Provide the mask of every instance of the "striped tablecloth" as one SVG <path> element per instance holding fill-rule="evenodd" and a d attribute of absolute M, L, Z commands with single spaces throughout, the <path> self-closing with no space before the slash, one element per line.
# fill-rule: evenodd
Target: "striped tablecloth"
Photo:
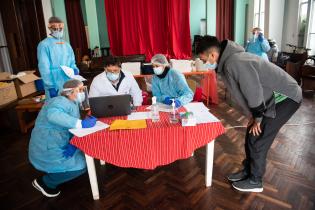
<path fill-rule="evenodd" d="M 203 146 L 210 142 L 220 135 L 224 133 L 224 126 L 219 122 L 202 124 L 192 127 L 182 127 L 180 123 L 176 124 L 171 124 L 169 121 L 169 117 L 168 113 L 160 113 L 160 121 L 155 123 L 150 120 L 147 120 L 147 129 L 109 131 L 108 129 L 97 132 L 80 138 L 75 136 L 71 141 L 71 143 L 80 149 L 86 154 L 93 157 L 120 167 L 129 167 L 147 169 L 153 169 L 161 165 L 165 165 L 173 162 L 179 159 L 184 159 L 190 157 L 194 150 Z M 100 121 L 110 124 L 114 119 L 126 119 L 126 115 L 125 117 L 102 118 Z M 137 111 L 144 111 L 146 107 L 139 107 Z"/>

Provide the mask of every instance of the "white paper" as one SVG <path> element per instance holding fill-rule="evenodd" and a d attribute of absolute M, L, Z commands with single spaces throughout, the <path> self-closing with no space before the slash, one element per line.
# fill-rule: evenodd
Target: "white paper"
<path fill-rule="evenodd" d="M 76 136 L 78 137 L 82 137 L 96 132 L 107 128 L 109 127 L 109 125 L 100 121 L 97 121 L 95 126 L 91 128 L 87 128 L 73 129 L 69 129 L 69 133 L 70 132 Z"/>
<path fill-rule="evenodd" d="M 150 116 L 150 112 L 134 112 L 129 115 L 128 116 L 128 120 L 138 120 L 151 119 Z"/>
<path fill-rule="evenodd" d="M 65 66 L 60 66 L 61 68 L 68 77 L 74 79 L 81 81 L 86 81 L 86 79 L 80 75 L 76 75 L 74 74 L 74 70 L 72 68 Z"/>
<path fill-rule="evenodd" d="M 191 103 L 184 105 L 185 109 L 188 111 L 192 112 L 196 111 L 200 112 L 199 111 L 203 112 L 207 112 L 210 110 L 201 102 L 194 102 L 192 103 Z"/>
<path fill-rule="evenodd" d="M 160 103 L 157 103 L 159 112 L 172 112 L 172 106 Z M 150 106 L 145 109 L 150 110 L 151 110 L 151 106 Z"/>
<path fill-rule="evenodd" d="M 184 106 L 188 112 L 193 112 L 194 116 L 196 119 L 197 124 L 208 123 L 215 122 L 219 122 L 220 120 L 215 117 L 215 116 L 210 113 L 208 108 L 201 102 L 197 103 L 190 103 Z"/>
<path fill-rule="evenodd" d="M 213 115 L 209 112 L 193 112 L 196 119 L 197 124 L 210 123 L 215 122 L 219 122 L 220 120 L 218 119 Z"/>

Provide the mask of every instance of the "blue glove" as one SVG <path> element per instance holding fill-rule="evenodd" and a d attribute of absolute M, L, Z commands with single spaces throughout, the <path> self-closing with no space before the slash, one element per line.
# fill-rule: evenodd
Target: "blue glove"
<path fill-rule="evenodd" d="M 264 41 L 264 37 L 262 33 L 259 33 L 258 38 L 259 42 L 263 42 Z"/>
<path fill-rule="evenodd" d="M 63 156 L 66 158 L 72 157 L 77 149 L 76 147 L 69 143 L 67 145 L 63 147 Z"/>
<path fill-rule="evenodd" d="M 55 88 L 51 88 L 47 91 L 49 91 L 49 94 L 51 98 L 53 98 L 57 96 L 58 96 L 58 90 L 55 89 Z"/>
<path fill-rule="evenodd" d="M 92 116 L 90 116 L 85 119 L 81 121 L 82 127 L 83 128 L 90 128 L 94 126 L 95 126 L 97 120 L 98 119 Z"/>
<path fill-rule="evenodd" d="M 74 74 L 77 75 L 79 75 L 79 70 L 75 68 L 72 70 L 74 70 Z"/>
<path fill-rule="evenodd" d="M 174 102 L 176 107 L 177 108 L 181 107 L 181 102 L 177 99 L 176 98 Z"/>
<path fill-rule="evenodd" d="M 167 96 L 164 100 L 164 104 L 169 105 L 173 104 L 172 103 L 172 102 L 171 98 Z"/>

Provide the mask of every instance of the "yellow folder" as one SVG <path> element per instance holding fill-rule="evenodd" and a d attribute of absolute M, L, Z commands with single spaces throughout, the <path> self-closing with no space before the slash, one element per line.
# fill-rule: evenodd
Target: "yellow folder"
<path fill-rule="evenodd" d="M 108 130 L 112 130 L 127 129 L 140 129 L 145 128 L 147 127 L 146 120 L 116 120 L 110 125 L 110 129 Z"/>

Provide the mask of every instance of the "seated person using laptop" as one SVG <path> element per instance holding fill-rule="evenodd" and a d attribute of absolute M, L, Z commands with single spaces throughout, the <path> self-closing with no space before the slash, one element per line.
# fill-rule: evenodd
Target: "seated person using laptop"
<path fill-rule="evenodd" d="M 172 104 L 172 99 L 174 99 L 175 104 L 177 108 L 187 104 L 193 100 L 193 92 L 189 87 L 185 78 L 183 74 L 169 67 L 169 64 L 166 57 L 162 54 L 157 54 L 152 57 L 151 61 L 153 68 L 155 74 L 152 79 L 152 90 L 153 96 L 156 96 L 158 102 L 170 105 Z"/>
<path fill-rule="evenodd" d="M 113 57 L 107 61 L 104 67 L 104 72 L 96 76 L 93 80 L 90 88 L 89 97 L 111 96 L 116 95 L 121 95 L 130 94 L 132 98 L 133 106 L 141 106 L 143 100 L 142 96 L 142 92 L 133 76 L 130 72 L 122 71 L 121 68 L 121 63 Z"/>

